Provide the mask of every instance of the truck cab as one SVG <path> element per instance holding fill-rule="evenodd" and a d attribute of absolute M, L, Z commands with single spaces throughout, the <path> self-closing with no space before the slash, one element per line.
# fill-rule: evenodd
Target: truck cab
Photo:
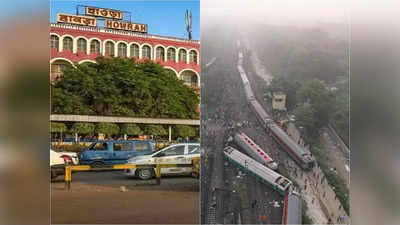
<path fill-rule="evenodd" d="M 99 166 L 121 164 L 125 164 L 129 158 L 143 155 L 147 155 L 151 154 L 155 151 L 154 142 L 150 140 L 123 140 L 101 141 L 100 140 L 91 144 L 87 149 L 82 152 L 80 156 L 80 160 L 81 164 L 95 166 Z"/>

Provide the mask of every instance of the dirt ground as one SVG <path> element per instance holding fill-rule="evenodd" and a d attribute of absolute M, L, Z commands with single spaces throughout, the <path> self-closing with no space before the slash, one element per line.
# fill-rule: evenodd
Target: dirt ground
<path fill-rule="evenodd" d="M 73 182 L 70 191 L 64 190 L 64 184 L 61 176 L 59 181 L 51 183 L 51 223 L 56 224 L 162 224 L 198 224 L 200 221 L 199 181 L 189 177 L 167 177 L 162 179 L 161 185 L 154 185 L 154 181 L 143 181 L 133 178 L 126 178 L 119 172 L 114 171 L 112 172 L 88 172 L 73 173 L 72 178 Z"/>

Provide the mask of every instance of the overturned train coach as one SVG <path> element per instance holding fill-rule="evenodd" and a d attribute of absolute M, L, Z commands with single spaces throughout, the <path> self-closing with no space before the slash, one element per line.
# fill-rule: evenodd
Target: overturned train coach
<path fill-rule="evenodd" d="M 247 100 L 251 108 L 256 115 L 258 120 L 262 125 L 268 134 L 273 137 L 276 142 L 288 153 L 301 168 L 305 170 L 311 170 L 314 166 L 314 161 L 312 157 L 310 152 L 299 145 L 292 139 L 274 122 L 272 118 L 264 109 L 256 99 L 251 88 L 248 78 L 242 66 L 243 54 L 239 52 L 238 68 L 240 75 L 242 79 Z"/>
<path fill-rule="evenodd" d="M 283 225 L 296 224 L 302 224 L 302 199 L 300 193 L 298 193 L 294 191 L 291 192 L 285 196 L 285 200 L 283 201 L 285 202 L 283 216 L 282 223 Z"/>
<path fill-rule="evenodd" d="M 232 147 L 228 146 L 224 150 L 224 154 L 228 161 L 237 166 L 246 172 L 254 176 L 262 182 L 268 185 L 273 189 L 279 192 L 283 196 L 287 194 L 291 191 L 292 182 L 288 179 L 265 166 L 244 154 Z"/>
<path fill-rule="evenodd" d="M 235 143 L 243 149 L 247 154 L 260 163 L 268 167 L 273 170 L 277 170 L 278 168 L 278 164 L 262 149 L 251 139 L 244 133 L 243 132 L 239 132 L 235 134 L 234 139 Z"/>

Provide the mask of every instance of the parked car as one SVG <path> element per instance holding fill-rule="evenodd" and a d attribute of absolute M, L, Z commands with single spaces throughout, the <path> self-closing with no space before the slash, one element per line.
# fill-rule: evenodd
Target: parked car
<path fill-rule="evenodd" d="M 154 165 L 159 163 L 172 164 L 191 164 L 193 158 L 200 157 L 200 143 L 183 143 L 181 144 L 176 144 L 169 146 L 150 155 L 147 155 L 134 157 L 128 160 L 128 164 L 143 165 Z M 124 172 L 127 176 L 134 177 L 138 177 L 144 180 L 152 178 L 155 174 L 155 168 L 139 168 L 135 169 L 128 169 Z M 192 167 L 171 167 L 169 168 L 161 168 L 161 175 L 187 175 L 192 174 Z"/>
<path fill-rule="evenodd" d="M 153 153 L 155 149 L 154 146 L 154 142 L 150 140 L 118 140 L 104 141 L 100 140 L 93 143 L 85 150 L 80 154 L 80 164 L 95 166 L 100 167 L 106 165 L 125 164 L 129 158 L 142 155 L 149 155 Z"/>
<path fill-rule="evenodd" d="M 78 153 L 68 152 L 57 152 L 51 149 L 50 150 L 50 163 L 51 179 L 55 179 L 57 176 L 62 175 L 65 173 L 65 165 L 75 165 L 79 164 L 79 160 L 77 154 Z"/>

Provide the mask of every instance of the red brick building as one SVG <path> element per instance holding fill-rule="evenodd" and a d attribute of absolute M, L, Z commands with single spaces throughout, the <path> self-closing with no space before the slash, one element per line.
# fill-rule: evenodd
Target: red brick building
<path fill-rule="evenodd" d="M 140 33 L 128 31 L 110 29 L 98 27 L 85 26 L 60 23 L 50 23 L 51 59 L 50 57 L 51 81 L 60 76 L 63 67 L 67 64 L 95 62 L 95 58 L 99 56 L 116 56 L 132 58 L 134 57 L 139 60 L 150 59 L 160 63 L 167 69 L 172 71 L 178 78 L 184 80 L 186 84 L 192 86 L 198 90 L 200 86 L 200 42 L 195 40 L 191 40 Z"/>

